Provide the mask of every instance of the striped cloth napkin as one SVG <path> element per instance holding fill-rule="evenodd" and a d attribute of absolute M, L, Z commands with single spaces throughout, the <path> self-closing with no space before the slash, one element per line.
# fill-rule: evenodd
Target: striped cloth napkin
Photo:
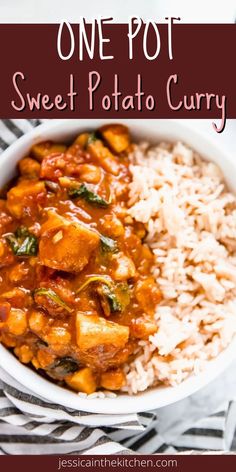
<path fill-rule="evenodd" d="M 106 415 L 92 414 L 65 408 L 47 401 L 26 389 L 12 378 L 0 367 L 0 454 L 130 454 L 135 453 L 148 454 L 161 453 L 174 454 L 179 452 L 194 453 L 205 451 L 236 451 L 236 399 L 236 385 L 236 365 L 228 370 L 224 375 L 196 394 L 173 405 L 155 411 L 137 414 L 123 415 Z M 13 141 L 40 124 L 40 120 L 1 120 L 0 125 L 0 152 L 4 151 Z"/>

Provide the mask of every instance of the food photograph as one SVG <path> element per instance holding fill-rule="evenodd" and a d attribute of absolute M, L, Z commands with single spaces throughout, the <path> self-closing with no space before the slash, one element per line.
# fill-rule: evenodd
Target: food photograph
<path fill-rule="evenodd" d="M 211 119 L 119 118 L 115 116 L 105 118 L 21 118 L 0 118 L 0 456 L 92 455 L 143 456 L 215 455 L 234 455 L 236 451 L 236 163 L 236 119 L 227 119 L 224 133 L 216 133 Z M 193 11 L 188 9 L 187 2 L 179 2 L 180 14 L 186 13 L 186 22 L 194 22 Z M 224 22 L 235 22 L 236 12 L 233 3 L 225 12 Z M 3 2 L 4 23 L 9 22 L 10 16 L 7 4 Z M 52 12 L 44 10 L 48 23 L 54 23 Z M 157 2 L 152 1 L 148 13 L 154 15 Z M 177 467 L 172 458 L 172 462 L 152 466 Z M 209 22 L 207 11 L 198 21 Z M 27 20 L 32 23 L 34 11 L 29 10 Z M 220 8 L 218 13 L 212 22 L 220 22 Z M 60 458 L 56 469 L 64 467 Z M 120 15 L 114 7 L 113 17 Z M 162 15 L 164 10 L 159 6 L 158 13 Z M 42 12 L 40 22 L 45 21 Z"/>

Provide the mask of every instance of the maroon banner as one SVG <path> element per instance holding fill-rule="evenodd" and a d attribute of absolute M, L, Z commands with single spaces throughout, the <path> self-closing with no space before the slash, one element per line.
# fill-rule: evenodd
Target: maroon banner
<path fill-rule="evenodd" d="M 180 472 L 199 472 L 199 470 L 214 470 L 215 472 L 225 470 L 232 472 L 235 470 L 236 462 L 236 455 L 171 455 L 160 455 L 144 456 L 140 455 L 122 456 L 92 456 L 88 455 L 74 456 L 55 456 L 57 455 L 35 456 L 0 456 L 0 465 L 2 470 L 15 471 L 19 469 L 25 472 L 41 472 L 43 468 L 52 472 L 74 470 L 81 472 L 86 470 L 91 472 L 104 470 L 104 472 L 116 471 L 131 471 L 136 472 L 146 470 L 166 471 L 167 472 L 173 471 Z"/>
<path fill-rule="evenodd" d="M 113 117 L 122 118 L 219 118 L 223 127 L 225 118 L 236 118 L 236 72 L 234 52 L 236 41 L 236 25 L 181 24 L 176 22 L 172 28 L 172 49 L 173 59 L 170 59 L 170 45 L 167 24 L 158 25 L 157 31 L 152 27 L 145 31 L 144 23 L 130 43 L 128 36 L 128 24 L 103 24 L 103 35 L 109 42 L 102 44 L 107 55 L 113 56 L 113 59 L 101 59 L 101 37 L 99 42 L 98 27 L 95 32 L 93 58 L 89 57 L 85 47 L 80 44 L 79 25 L 72 25 L 73 39 L 67 27 L 62 30 L 61 51 L 66 56 L 71 50 L 71 37 L 74 42 L 73 52 L 68 60 L 63 60 L 59 57 L 57 45 L 59 25 L 24 24 L 18 25 L 0 25 L 1 77 L 0 99 L 1 107 L 1 118 L 43 118 L 95 118 Z M 128 58 L 132 51 L 133 59 Z M 83 58 L 81 58 L 81 46 L 83 51 Z M 158 56 L 154 58 L 158 48 Z"/>

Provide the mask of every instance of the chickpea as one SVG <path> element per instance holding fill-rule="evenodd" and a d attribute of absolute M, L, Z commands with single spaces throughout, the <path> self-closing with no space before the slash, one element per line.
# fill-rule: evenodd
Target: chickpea
<path fill-rule="evenodd" d="M 32 301 L 31 295 L 26 290 L 19 288 L 15 288 L 11 290 L 2 294 L 1 295 L 2 298 L 7 301 L 13 306 L 17 308 L 23 308 L 30 305 Z"/>
<path fill-rule="evenodd" d="M 12 308 L 10 311 L 8 318 L 6 322 L 6 325 L 10 333 L 16 336 L 18 336 L 22 335 L 26 332 L 27 328 L 27 319 L 26 312 L 20 309 L 16 309 Z"/>
<path fill-rule="evenodd" d="M 23 345 L 19 347 L 16 347 L 14 350 L 14 352 L 20 360 L 21 362 L 26 364 L 30 362 L 32 360 L 33 356 L 33 352 L 28 345 Z"/>
<path fill-rule="evenodd" d="M 49 329 L 47 334 L 44 338 L 45 340 L 49 345 L 54 344 L 63 345 L 67 345 L 69 344 L 71 340 L 71 336 L 69 332 L 65 327 L 59 326 L 54 326 Z"/>
<path fill-rule="evenodd" d="M 19 168 L 21 175 L 31 177 L 36 177 L 39 175 L 40 171 L 40 164 L 35 160 L 29 157 L 24 157 L 19 163 Z"/>
<path fill-rule="evenodd" d="M 15 338 L 14 340 L 14 337 L 8 333 L 4 332 L 2 334 L 2 343 L 6 346 L 11 348 L 16 346 L 17 342 Z"/>
<path fill-rule="evenodd" d="M 41 334 L 44 330 L 45 326 L 47 322 L 46 315 L 45 315 L 41 312 L 36 310 L 32 312 L 29 319 L 29 326 L 31 330 L 37 334 Z"/>

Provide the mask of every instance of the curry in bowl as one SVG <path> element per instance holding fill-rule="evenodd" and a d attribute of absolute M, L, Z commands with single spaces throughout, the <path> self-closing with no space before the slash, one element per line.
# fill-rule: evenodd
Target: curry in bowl
<path fill-rule="evenodd" d="M 110 125 L 91 133 L 80 134 L 70 146 L 49 142 L 44 142 L 34 145 L 27 156 L 19 161 L 17 177 L 2 190 L 0 205 L 0 340 L 8 348 L 12 350 L 22 363 L 30 365 L 41 373 L 76 391 L 90 394 L 98 390 L 121 390 L 125 384 L 124 364 L 133 360 L 139 349 L 140 340 L 144 340 L 158 331 L 154 318 L 155 308 L 162 298 L 159 286 L 151 274 L 154 257 L 152 251 L 144 241 L 146 234 L 145 225 L 134 220 L 127 212 L 129 186 L 131 179 L 128 156 L 132 149 L 128 129 L 121 125 Z"/>
<path fill-rule="evenodd" d="M 221 171 L 214 162 L 206 161 L 195 151 L 181 142 L 162 142 L 155 145 L 146 142 L 132 143 L 126 126 L 111 123 L 93 132 L 83 132 L 69 145 L 47 142 L 35 144 L 24 159 L 19 160 L 17 175 L 2 191 L 0 202 L 0 341 L 24 363 L 61 386 L 68 387 L 82 396 L 114 396 L 116 391 L 133 395 L 155 385 L 174 386 L 181 383 L 190 375 L 199 373 L 232 342 L 236 332 L 236 197 L 228 189 Z"/>

